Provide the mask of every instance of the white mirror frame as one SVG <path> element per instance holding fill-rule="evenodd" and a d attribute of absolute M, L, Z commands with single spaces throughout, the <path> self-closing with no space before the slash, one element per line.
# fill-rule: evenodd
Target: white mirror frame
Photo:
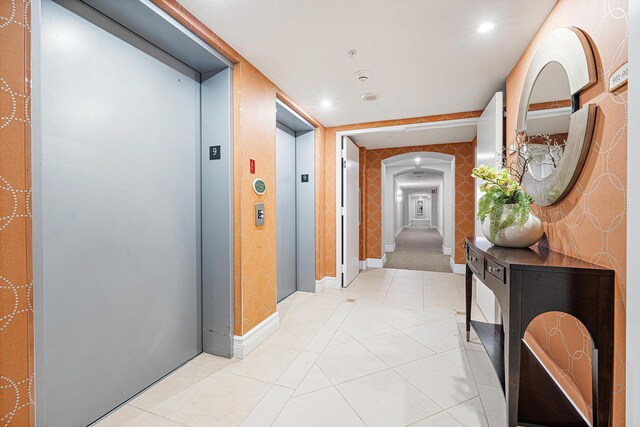
<path fill-rule="evenodd" d="M 545 66 L 552 62 L 558 62 L 566 71 L 572 98 L 577 96 L 580 92 L 596 83 L 597 78 L 594 55 L 588 40 L 582 31 L 574 27 L 556 29 L 540 44 L 531 62 L 524 81 L 518 112 L 517 125 L 518 132 L 526 131 L 526 119 L 530 97 L 537 77 Z M 548 206 L 559 202 L 569 193 L 579 176 L 586 160 L 594 130 L 597 107 L 593 104 L 588 104 L 572 113 L 570 120 L 569 131 L 563 156 L 555 171 L 543 180 L 536 179 L 527 170 L 523 180 L 524 189 L 533 197 L 535 204 L 542 206 Z"/>

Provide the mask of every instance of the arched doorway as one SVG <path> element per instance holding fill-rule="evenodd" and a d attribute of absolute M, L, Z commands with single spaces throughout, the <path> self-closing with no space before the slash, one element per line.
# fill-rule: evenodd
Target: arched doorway
<path fill-rule="evenodd" d="M 383 256 L 386 262 L 384 267 L 426 271 L 451 272 L 453 263 L 452 258 L 454 252 L 455 196 L 455 157 L 448 154 L 422 151 L 401 154 L 385 158 L 381 163 L 381 236 Z"/>

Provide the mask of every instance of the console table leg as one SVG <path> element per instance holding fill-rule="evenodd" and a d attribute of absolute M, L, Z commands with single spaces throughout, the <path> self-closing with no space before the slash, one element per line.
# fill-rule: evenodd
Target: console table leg
<path fill-rule="evenodd" d="M 470 340 L 470 329 L 471 313 L 472 291 L 472 272 L 467 264 L 466 268 L 465 281 L 465 288 L 466 318 L 466 339 L 468 343 Z"/>
<path fill-rule="evenodd" d="M 601 299 L 599 306 L 600 310 L 600 321 L 598 327 L 597 337 L 593 337 L 592 352 L 592 386 L 593 400 L 592 404 L 593 412 L 593 427 L 607 427 L 611 424 L 610 417 L 612 402 L 613 379 L 614 349 L 613 343 L 614 341 L 613 333 L 614 329 L 614 302 L 612 293 L 606 293 L 606 285 L 602 285 L 602 289 L 600 293 Z M 603 296 L 608 295 L 609 299 Z"/>

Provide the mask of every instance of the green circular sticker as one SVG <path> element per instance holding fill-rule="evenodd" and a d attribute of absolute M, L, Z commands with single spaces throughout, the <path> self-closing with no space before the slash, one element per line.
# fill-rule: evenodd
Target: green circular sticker
<path fill-rule="evenodd" d="M 266 190 L 266 186 L 265 182 L 261 179 L 255 179 L 253 183 L 253 187 L 255 192 L 260 195 L 264 194 Z"/>

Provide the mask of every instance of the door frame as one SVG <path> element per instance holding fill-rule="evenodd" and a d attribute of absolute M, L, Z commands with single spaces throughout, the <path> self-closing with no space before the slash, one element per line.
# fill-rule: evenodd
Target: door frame
<path fill-rule="evenodd" d="M 317 218 L 316 193 L 316 137 L 317 127 L 308 120 L 304 118 L 302 114 L 277 96 L 275 104 L 276 112 L 276 120 L 274 124 L 274 135 L 278 125 L 282 126 L 294 133 L 295 145 L 295 169 L 294 173 L 295 189 L 295 210 L 296 224 L 295 228 L 296 254 L 296 291 L 316 292 L 316 275 L 317 271 L 316 254 L 316 222 Z M 309 191 L 303 191 L 302 184 L 297 178 L 302 172 L 308 175 L 308 184 L 310 184 L 313 202 L 308 199 Z M 313 141 L 313 150 L 309 151 L 309 144 Z M 277 285 L 277 267 L 276 269 L 276 287 Z M 276 288 L 276 304 L 278 298 Z M 276 246 L 276 259 L 278 254 Z M 278 167 L 276 158 L 276 169 Z M 286 300 L 287 296 L 282 301 Z"/>
<path fill-rule="evenodd" d="M 113 29 L 111 33 L 121 38 L 128 32 L 136 39 L 146 30 L 169 31 L 180 40 L 173 48 L 160 46 L 153 37 L 145 41 L 201 73 L 200 114 L 202 114 L 202 83 L 210 77 L 225 71 L 229 72 L 229 103 L 223 107 L 228 109 L 228 145 L 226 156 L 229 163 L 228 202 L 228 223 L 223 234 L 228 235 L 228 255 L 231 261 L 229 275 L 213 285 L 211 291 L 219 295 L 220 303 L 229 314 L 221 320 L 229 326 L 229 336 L 223 336 L 221 324 L 217 334 L 224 339 L 216 341 L 216 348 L 227 353 L 220 356 L 233 358 L 234 320 L 234 271 L 233 267 L 234 237 L 233 147 L 234 142 L 233 125 L 233 97 L 234 89 L 233 72 L 234 64 L 206 42 L 148 0 L 139 0 L 126 5 L 136 12 L 122 18 L 129 22 L 121 22 L 108 13 L 116 10 L 95 10 L 112 20 Z M 35 0 L 31 8 L 31 50 L 30 57 L 32 90 L 31 103 L 31 158 L 33 222 L 31 238 L 33 246 L 33 301 L 34 359 L 32 363 L 36 379 L 35 386 L 36 390 L 45 388 L 39 384 L 44 381 L 43 363 L 43 311 L 42 240 L 41 193 L 43 188 L 41 163 L 43 155 L 42 150 L 41 71 L 42 46 L 41 42 L 42 8 L 41 0 Z M 199 212 L 196 225 L 200 235 L 196 237 L 200 245 L 198 266 L 200 310 L 200 321 L 199 330 L 201 351 L 205 349 L 204 330 L 205 315 L 203 294 L 204 284 L 202 261 L 203 246 L 202 239 L 202 171 L 201 160 L 205 139 L 202 134 L 203 123 L 201 119 L 200 151 L 198 162 L 194 167 L 199 169 L 200 178 L 198 200 Z M 80 0 L 52 0 L 91 22 L 87 17 L 77 11 L 79 7 L 96 8 Z M 40 392 L 35 394 L 36 418 L 41 418 L 46 406 L 44 394 Z M 153 56 L 153 52 L 147 52 L 138 45 L 125 37 L 124 41 Z M 136 22 L 142 17 L 148 17 L 150 21 Z M 211 72 L 206 72 L 215 62 L 220 68 L 211 68 Z M 102 3 L 109 9 L 110 3 Z M 140 31 L 135 25 L 140 25 Z M 186 47 L 185 52 L 179 52 Z"/>
<path fill-rule="evenodd" d="M 387 126 L 375 127 L 338 131 L 336 132 L 335 149 L 335 184 L 335 203 L 336 233 L 335 237 L 336 255 L 335 279 L 338 287 L 342 287 L 342 227 L 341 220 L 342 212 L 341 205 L 342 187 L 341 183 L 342 165 L 342 153 L 341 142 L 343 136 L 352 136 L 362 134 L 386 131 L 394 131 L 399 132 L 415 128 L 423 128 L 427 126 L 434 128 L 444 128 L 453 127 L 459 125 L 466 125 L 472 123 L 477 123 L 477 118 L 465 118 L 461 119 L 445 120 L 432 122 Z"/>

